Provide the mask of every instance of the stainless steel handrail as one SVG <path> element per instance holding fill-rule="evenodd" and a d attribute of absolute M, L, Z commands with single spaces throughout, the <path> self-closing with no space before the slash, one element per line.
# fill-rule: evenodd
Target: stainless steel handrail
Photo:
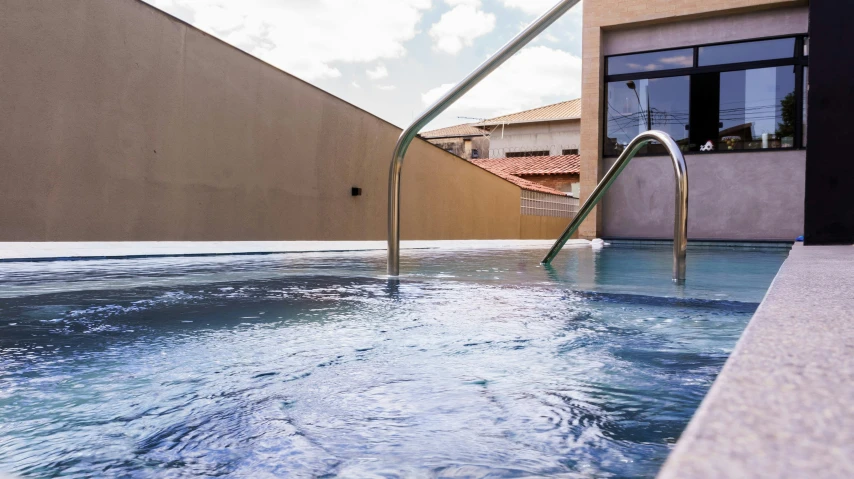
<path fill-rule="evenodd" d="M 581 207 L 578 213 L 544 259 L 542 264 L 550 264 L 569 239 L 578 229 L 582 223 L 605 194 L 616 179 L 641 148 L 653 141 L 657 141 L 666 147 L 672 159 L 677 183 L 675 202 L 676 209 L 674 230 L 673 271 L 673 280 L 679 282 L 685 281 L 686 275 L 689 184 L 688 185 L 687 167 L 682 152 L 670 135 L 662 131 L 653 130 L 642 133 L 629 143 L 627 147 Z"/>
<path fill-rule="evenodd" d="M 403 160 L 408 149 L 418 132 L 511 57 L 577 4 L 581 0 L 563 0 L 533 23 L 431 106 L 403 131 L 396 145 L 391 166 L 389 183 L 388 238 L 388 275 L 399 276 L 400 246 L 400 191 Z"/>

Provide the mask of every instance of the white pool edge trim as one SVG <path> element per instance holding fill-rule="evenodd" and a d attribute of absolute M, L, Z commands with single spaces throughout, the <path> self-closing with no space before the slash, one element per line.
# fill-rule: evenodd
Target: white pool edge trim
<path fill-rule="evenodd" d="M 299 253 L 334 253 L 364 251 L 385 251 L 386 241 L 267 241 L 263 242 L 47 242 L 0 242 L 0 262 L 27 261 L 51 261 L 97 259 L 132 259 L 152 257 L 211 256 L 226 255 L 257 255 Z M 552 244 L 552 240 L 443 240 L 439 241 L 402 241 L 402 250 L 426 249 L 451 250 L 507 249 L 548 249 Z M 589 247 L 590 242 L 586 240 L 572 240 L 567 246 L 574 247 Z"/>

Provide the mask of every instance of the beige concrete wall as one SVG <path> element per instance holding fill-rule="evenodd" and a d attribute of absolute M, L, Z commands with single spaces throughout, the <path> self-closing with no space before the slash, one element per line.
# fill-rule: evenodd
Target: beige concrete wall
<path fill-rule="evenodd" d="M 247 240 L 377 240 L 386 238 L 387 176 L 390 157 L 399 129 L 135 0 L 3 0 L 0 11 L 0 241 Z M 412 145 L 404 172 L 402 235 L 404 239 L 465 239 L 518 238 L 522 233 L 520 188 L 420 140 Z M 350 197 L 353 185 L 363 188 L 362 197 Z"/>
<path fill-rule="evenodd" d="M 534 216 L 521 216 L 521 226 L 520 239 L 557 239 L 565 230 L 571 221 L 571 218 L 546 217 Z M 572 239 L 578 239 L 577 233 L 572 236 Z"/>
<path fill-rule="evenodd" d="M 611 45 L 604 41 L 604 36 L 612 32 L 618 40 L 630 39 L 630 35 L 617 38 L 620 31 L 634 29 L 647 29 L 638 33 L 638 37 L 649 38 L 660 27 L 682 23 L 702 21 L 715 22 L 716 18 L 750 13 L 781 8 L 794 8 L 807 4 L 804 0 L 617 0 L 589 0 L 584 2 L 582 69 L 582 117 L 581 140 L 582 174 L 582 202 L 592 191 L 605 171 L 602 158 L 603 90 L 604 65 L 602 44 Z M 591 238 L 602 235 L 603 230 L 601 208 L 596 208 L 580 229 L 581 238 Z M 665 41 L 677 46 L 688 40 L 669 35 Z M 694 28 L 678 30 L 690 35 Z M 642 43 L 636 51 L 643 50 Z"/>

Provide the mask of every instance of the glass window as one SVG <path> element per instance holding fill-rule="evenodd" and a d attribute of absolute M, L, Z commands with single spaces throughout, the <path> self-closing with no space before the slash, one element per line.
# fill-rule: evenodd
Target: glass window
<path fill-rule="evenodd" d="M 748 150 L 778 148 L 794 148 L 796 113 L 795 84 L 795 74 L 793 66 L 720 73 L 720 98 L 718 144 L 703 150 Z"/>
<path fill-rule="evenodd" d="M 675 140 L 683 152 L 702 152 L 799 148 L 807 146 L 807 131 L 809 82 L 806 58 L 809 52 L 809 39 L 805 36 L 768 40 L 757 40 L 731 44 L 669 50 L 658 52 L 608 57 L 606 120 L 603 149 L 606 156 L 620 155 L 631 140 L 643 132 L 652 129 L 665 131 Z M 667 154 L 662 144 L 651 143 L 637 153 L 658 155 Z M 615 82 L 615 75 L 621 75 L 625 80 Z M 784 66 L 760 67 L 770 63 Z M 733 66 L 742 70 L 732 72 Z M 693 68 L 694 61 L 701 68 Z"/>
<path fill-rule="evenodd" d="M 665 131 L 673 137 L 683 150 L 687 152 L 688 140 L 688 126 L 690 91 L 690 80 L 688 76 L 618 82 L 609 82 L 608 87 L 608 117 L 606 144 L 604 148 L 606 155 L 619 155 L 633 138 L 642 132 L 652 129 Z M 666 149 L 660 144 L 654 143 L 647 146 L 638 153 L 645 154 L 667 154 Z"/>
<path fill-rule="evenodd" d="M 703 47 L 699 48 L 699 66 L 704 66 L 748 62 L 786 58 L 791 58 L 795 56 L 795 38 L 779 39 Z"/>
<path fill-rule="evenodd" d="M 607 65 L 608 67 L 608 75 L 616 75 L 620 74 L 668 70 L 693 67 L 694 57 L 694 49 L 667 50 L 666 51 L 609 57 Z"/>

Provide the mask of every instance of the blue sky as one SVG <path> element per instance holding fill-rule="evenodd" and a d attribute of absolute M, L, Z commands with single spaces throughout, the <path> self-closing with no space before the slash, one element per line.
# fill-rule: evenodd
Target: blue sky
<path fill-rule="evenodd" d="M 144 0 L 274 65 L 399 126 L 404 126 L 449 87 L 457 82 L 543 12 L 555 4 L 558 0 Z M 486 118 L 579 97 L 581 77 L 581 4 L 574 9 L 432 124 L 428 129 L 466 122 L 460 116 Z"/>

